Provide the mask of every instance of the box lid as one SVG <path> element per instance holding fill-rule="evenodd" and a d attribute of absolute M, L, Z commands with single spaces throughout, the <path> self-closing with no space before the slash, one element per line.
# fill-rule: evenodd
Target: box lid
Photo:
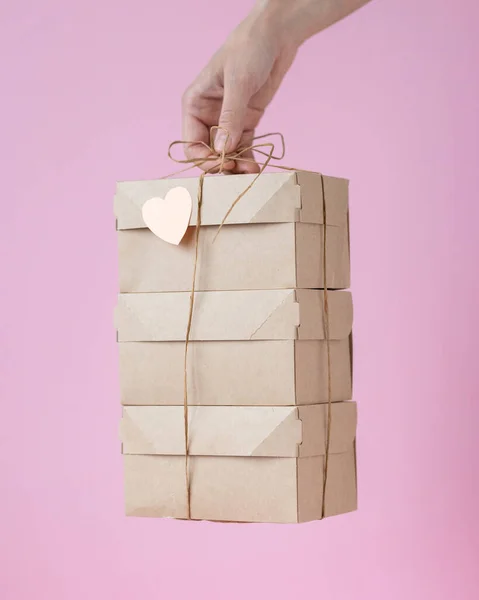
<path fill-rule="evenodd" d="M 287 171 L 288 172 L 263 173 L 232 211 L 227 220 L 226 224 L 249 223 L 265 223 L 288 222 L 323 223 L 323 213 L 321 175 L 314 173 L 299 171 Z M 114 209 L 118 230 L 145 228 L 142 213 L 142 205 L 152 197 L 164 198 L 169 190 L 178 186 L 185 187 L 190 193 L 193 200 L 193 210 L 189 225 L 197 225 L 197 196 L 199 177 L 176 179 L 162 179 L 118 183 L 114 201 Z M 241 174 L 243 175 L 211 176 L 205 178 L 202 214 L 202 225 L 219 225 L 232 204 L 254 179 L 255 175 Z M 348 180 L 324 176 L 324 183 L 327 213 L 327 225 L 342 225 L 346 217 L 348 205 Z"/>
<path fill-rule="evenodd" d="M 312 405 L 303 407 L 231 406 L 202 406 L 188 407 L 189 427 L 189 454 L 193 456 L 212 456 L 303 457 L 324 455 L 326 446 L 328 405 Z M 120 435 L 123 446 L 123 454 L 170 455 L 185 455 L 184 408 L 180 406 L 128 406 L 123 408 L 123 416 L 120 428 Z M 330 454 L 338 454 L 348 451 L 355 438 L 357 414 L 354 401 L 331 404 L 332 413 L 330 447 Z"/>
<path fill-rule="evenodd" d="M 323 290 L 287 289 L 281 290 L 217 291 L 196 293 L 190 339 L 198 341 L 288 339 L 324 339 L 323 316 Z M 119 342 L 144 341 L 185 341 L 190 301 L 190 294 L 186 292 L 173 293 L 146 293 L 120 294 L 115 314 Z M 351 293 L 346 291 L 328 291 L 330 339 L 343 339 L 349 336 L 352 329 L 352 304 Z"/>

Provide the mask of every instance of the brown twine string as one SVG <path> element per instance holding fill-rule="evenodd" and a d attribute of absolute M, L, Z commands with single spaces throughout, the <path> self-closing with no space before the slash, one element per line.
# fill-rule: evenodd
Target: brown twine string
<path fill-rule="evenodd" d="M 253 138 L 253 142 L 262 139 L 269 139 L 274 136 L 278 136 L 281 141 L 282 150 L 279 156 L 274 155 L 275 147 L 273 142 L 254 143 L 250 146 L 239 148 L 235 151 L 230 153 L 224 151 L 217 153 L 214 148 L 215 131 L 222 130 L 226 135 L 225 148 L 228 144 L 230 135 L 228 131 L 215 125 L 210 131 L 210 145 L 203 142 L 192 142 L 177 140 L 171 143 L 168 149 L 168 157 L 173 161 L 179 164 L 187 164 L 185 168 L 170 174 L 163 178 L 173 177 L 196 167 L 202 167 L 209 162 L 216 163 L 205 169 L 199 178 L 197 197 L 197 220 L 195 232 L 195 256 L 188 317 L 185 341 L 184 364 L 184 423 L 185 445 L 185 472 L 187 503 L 187 519 L 191 520 L 191 492 L 189 468 L 189 434 L 187 361 L 193 316 L 199 248 L 204 181 L 206 175 L 216 171 L 220 174 L 224 172 L 224 164 L 237 161 L 252 162 L 260 165 L 260 169 L 247 187 L 238 195 L 225 214 L 212 241 L 214 242 L 231 212 L 237 204 L 254 185 L 258 179 L 264 172 L 272 160 L 282 160 L 285 154 L 285 144 L 283 135 L 279 132 L 266 134 Z M 323 203 L 323 327 L 327 353 L 328 408 L 327 417 L 325 458 L 324 462 L 321 519 L 325 517 L 325 505 L 329 458 L 332 414 L 332 394 L 328 296 L 327 281 L 327 263 L 326 259 L 327 243 L 327 214 L 324 179 L 321 173 L 321 180 Z M 200 145 L 207 149 L 210 154 L 208 158 L 200 159 L 191 158 L 179 159 L 172 156 L 172 149 L 177 145 L 186 146 Z M 266 159 L 262 162 L 244 156 L 248 152 L 255 152 L 263 155 Z M 300 170 L 294 168 L 276 164 L 271 164 L 274 168 L 293 171 Z"/>
<path fill-rule="evenodd" d="M 321 520 L 325 517 L 326 497 L 326 490 L 329 460 L 330 442 L 332 411 L 331 412 L 332 394 L 331 363 L 330 341 L 329 320 L 329 311 L 327 281 L 327 226 L 326 197 L 325 193 L 324 178 L 321 173 L 321 182 L 323 202 L 323 262 L 322 266 L 323 276 L 323 327 L 327 353 L 327 372 L 328 406 L 327 417 L 326 438 L 325 457 L 324 461 Z"/>
<path fill-rule="evenodd" d="M 195 290 L 197 266 L 198 262 L 199 240 L 199 236 L 201 224 L 201 212 L 203 201 L 203 183 L 205 172 L 200 175 L 197 198 L 197 223 L 195 231 L 195 255 L 191 293 L 187 326 L 184 359 L 184 423 L 185 445 L 185 472 L 187 500 L 187 519 L 191 520 L 190 476 L 189 478 L 189 463 L 188 459 L 189 453 L 189 425 L 188 420 L 187 371 L 188 346 L 190 335 L 192 322 Z"/>

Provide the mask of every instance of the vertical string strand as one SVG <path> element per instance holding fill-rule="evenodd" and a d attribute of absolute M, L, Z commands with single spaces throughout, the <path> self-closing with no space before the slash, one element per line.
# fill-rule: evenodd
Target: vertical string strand
<path fill-rule="evenodd" d="M 184 365 L 184 424 L 185 446 L 185 477 L 186 485 L 187 517 L 189 521 L 191 518 L 191 492 L 189 466 L 189 425 L 188 402 L 188 379 L 187 374 L 188 352 L 192 321 L 196 286 L 196 277 L 198 261 L 199 243 L 199 237 L 201 225 L 201 213 L 203 201 L 203 186 L 205 173 L 201 173 L 199 180 L 197 202 L 197 222 L 195 232 L 195 256 L 192 282 L 187 326 L 185 340 Z"/>
<path fill-rule="evenodd" d="M 326 511 L 326 494 L 329 460 L 332 413 L 332 392 L 331 369 L 330 337 L 329 324 L 328 285 L 327 282 L 327 214 L 325 188 L 323 175 L 321 173 L 321 181 L 323 208 L 323 249 L 322 253 L 323 289 L 323 324 L 324 336 L 326 344 L 327 360 L 327 380 L 328 400 L 325 456 L 324 460 L 323 483 L 321 520 L 325 517 Z"/>

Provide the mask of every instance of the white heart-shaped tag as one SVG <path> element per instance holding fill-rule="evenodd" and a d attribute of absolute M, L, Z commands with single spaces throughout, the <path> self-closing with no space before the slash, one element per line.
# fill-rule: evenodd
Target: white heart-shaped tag
<path fill-rule="evenodd" d="M 178 245 L 184 237 L 190 221 L 192 209 L 192 200 L 190 194 L 186 188 L 182 187 L 175 187 L 168 191 L 164 199 L 160 197 L 155 197 L 151 198 L 145 202 L 142 208 L 142 214 L 145 225 L 158 237 L 171 244 Z"/>

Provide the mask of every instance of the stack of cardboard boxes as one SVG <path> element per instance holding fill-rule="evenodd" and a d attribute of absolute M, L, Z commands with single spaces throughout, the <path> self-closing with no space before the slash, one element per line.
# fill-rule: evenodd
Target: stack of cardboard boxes
<path fill-rule="evenodd" d="M 352 305 L 349 280 L 348 181 L 299 171 L 262 174 L 234 209 L 213 244 L 213 239 L 227 210 L 253 177 L 248 175 L 206 177 L 204 187 L 196 289 L 187 364 L 188 397 L 188 459 L 191 519 L 245 522 L 303 522 L 356 509 L 356 463 L 355 459 L 356 405 L 351 400 L 351 347 Z M 141 206 L 152 197 L 164 197 L 170 189 L 182 185 L 196 199 L 198 178 L 119 183 L 114 203 L 118 231 L 120 295 L 116 315 L 120 360 L 121 399 L 123 407 L 121 434 L 124 462 L 126 514 L 136 516 L 188 518 L 188 497 L 185 470 L 184 383 L 184 355 L 195 252 L 196 206 L 193 210 L 187 233 L 178 247 L 162 241 L 145 226 Z M 329 362 L 324 322 L 324 271 L 327 275 L 329 315 Z M 326 487 L 323 491 L 329 415 L 331 419 Z M 322 261 L 326 229 L 326 272 Z"/>

